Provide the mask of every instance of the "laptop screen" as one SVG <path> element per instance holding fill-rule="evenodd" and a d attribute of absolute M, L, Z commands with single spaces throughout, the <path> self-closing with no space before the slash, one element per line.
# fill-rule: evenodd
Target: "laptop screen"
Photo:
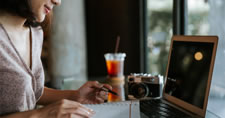
<path fill-rule="evenodd" d="M 213 48 L 213 43 L 199 42 L 176 41 L 175 41 L 173 41 L 172 49 L 171 52 L 170 59 L 167 76 L 167 83 L 165 87 L 165 93 L 175 97 L 195 106 L 201 108 L 202 110 L 204 105 L 204 101 L 207 85 L 207 84 L 212 56 Z"/>

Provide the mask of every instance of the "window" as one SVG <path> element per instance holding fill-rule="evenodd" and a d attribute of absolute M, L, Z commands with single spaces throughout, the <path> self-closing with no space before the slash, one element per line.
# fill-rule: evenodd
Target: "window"
<path fill-rule="evenodd" d="M 225 1 L 223 0 L 197 0 L 199 1 L 193 0 L 188 0 L 188 34 L 193 35 L 216 35 L 219 37 L 219 41 L 217 49 L 217 53 L 214 68 L 211 87 L 210 94 L 210 98 L 208 104 L 208 109 L 223 117 L 225 116 L 225 108 L 220 106 L 225 106 L 225 53 L 225 38 L 224 34 L 225 30 L 225 23 L 224 19 L 225 15 L 224 13 L 225 7 Z"/>
<path fill-rule="evenodd" d="M 225 5 L 225 1 L 221 0 L 216 1 L 212 1 L 198 0 L 199 1 L 193 0 L 188 0 L 188 34 L 193 35 L 216 35 L 219 37 L 219 41 L 217 51 L 217 55 L 214 68 L 212 89 L 211 90 L 211 97 L 214 97 L 225 98 L 225 78 L 224 80 L 225 72 L 225 62 L 224 64 L 225 56 L 225 49 L 224 45 L 225 41 L 223 33 L 225 32 L 225 23 L 224 19 L 225 15 L 224 13 Z"/>
<path fill-rule="evenodd" d="M 166 70 L 167 60 L 168 54 L 169 52 L 170 40 L 172 36 L 172 16 L 173 0 L 148 0 L 147 3 L 147 10 L 148 8 L 147 15 L 147 31 L 148 29 L 147 38 L 147 51 L 148 49 L 147 56 L 147 64 L 148 66 L 147 71 L 148 73 L 157 74 L 164 74 Z"/>
<path fill-rule="evenodd" d="M 218 114 L 219 116 L 224 117 L 225 115 L 225 54 L 225 19 L 224 21 L 225 15 L 225 0 L 187 0 L 182 4 L 185 4 L 187 9 L 183 11 L 181 10 L 178 12 L 183 12 L 183 14 L 187 13 L 187 17 L 185 17 L 183 26 L 185 31 L 185 35 L 216 35 L 219 37 L 219 41 L 217 49 L 217 53 L 215 62 L 213 75 L 209 99 L 208 104 L 208 109 L 214 113 Z M 160 74 L 164 75 L 166 70 L 167 61 L 170 42 L 171 38 L 173 34 L 173 2 L 178 0 L 147 0 L 147 66 L 148 64 L 147 71 L 149 73 L 156 74 Z"/>
<path fill-rule="evenodd" d="M 188 13 L 188 23 L 187 34 L 190 35 L 207 35 L 209 32 L 209 24 L 208 20 L 209 10 L 209 4 L 203 0 L 189 0 L 187 1 Z"/>

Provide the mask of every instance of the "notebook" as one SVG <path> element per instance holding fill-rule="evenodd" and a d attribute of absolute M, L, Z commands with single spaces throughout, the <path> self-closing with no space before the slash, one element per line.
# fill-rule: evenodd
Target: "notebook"
<path fill-rule="evenodd" d="M 171 45 L 169 53 L 167 68 L 165 77 L 166 81 L 164 88 L 162 101 L 172 107 L 180 110 L 178 111 L 184 112 L 190 116 L 188 117 L 205 117 L 210 87 L 213 70 L 216 53 L 217 46 L 218 42 L 218 36 L 173 36 L 171 41 Z M 148 114 L 151 118 L 150 112 L 153 112 L 151 105 L 148 105 L 148 108 L 142 108 L 145 110 L 145 114 Z M 154 112 L 161 112 L 159 111 L 165 108 L 160 108 L 155 111 Z M 158 104 L 156 101 L 152 104 Z M 145 103 L 147 101 L 142 101 Z M 163 104 L 160 105 L 163 106 Z M 154 107 L 157 108 L 159 107 Z"/>
<path fill-rule="evenodd" d="M 96 113 L 92 118 L 140 118 L 140 110 L 139 101 L 124 101 L 122 102 L 115 102 L 100 104 L 85 104 L 86 107 L 93 109 Z"/>

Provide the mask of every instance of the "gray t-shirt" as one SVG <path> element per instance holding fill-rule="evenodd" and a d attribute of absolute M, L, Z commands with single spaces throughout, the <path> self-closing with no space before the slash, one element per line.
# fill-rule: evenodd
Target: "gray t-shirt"
<path fill-rule="evenodd" d="M 43 92 L 44 86 L 44 73 L 41 60 L 41 54 L 43 39 L 43 32 L 41 28 L 40 27 L 34 28 L 32 27 L 30 28 L 31 32 L 31 53 L 32 57 L 31 62 L 31 68 L 27 66 L 19 54 L 12 42 L 3 26 L 3 25 L 0 24 L 0 116 L 12 113 L 25 111 L 34 109 L 36 103 L 39 99 Z"/>

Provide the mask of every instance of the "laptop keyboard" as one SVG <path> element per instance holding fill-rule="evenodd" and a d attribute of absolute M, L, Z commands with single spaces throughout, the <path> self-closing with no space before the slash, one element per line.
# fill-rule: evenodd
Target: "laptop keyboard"
<path fill-rule="evenodd" d="M 162 100 L 158 99 L 153 99 L 155 100 L 148 100 L 140 101 L 140 108 L 142 112 L 150 118 L 190 118 L 192 117 L 179 110 L 164 103 Z"/>

